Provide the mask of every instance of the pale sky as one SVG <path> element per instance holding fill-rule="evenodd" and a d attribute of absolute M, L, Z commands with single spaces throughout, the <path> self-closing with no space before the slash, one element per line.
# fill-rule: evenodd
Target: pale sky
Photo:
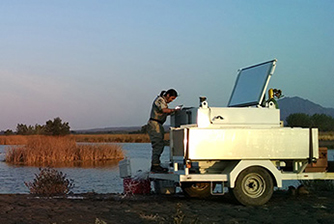
<path fill-rule="evenodd" d="M 72 130 L 95 128 L 127 126 L 142 126 L 147 122 L 152 101 L 160 91 L 175 88 L 181 96 L 170 105 L 199 106 L 199 96 L 207 96 L 209 106 L 226 106 L 236 79 L 237 69 L 277 58 L 277 67 L 269 86 L 282 89 L 284 95 L 289 97 L 298 96 L 326 107 L 334 107 L 333 93 L 334 74 L 334 0 L 290 0 L 280 1 L 260 0 L 256 1 L 208 0 L 170 0 L 166 1 L 148 0 L 98 0 L 94 1 L 80 0 L 9 0 L 0 2 L 0 45 L 1 109 L 0 130 L 10 129 L 15 130 L 18 123 L 30 125 L 43 124 L 48 120 L 58 117 L 69 123 Z"/>

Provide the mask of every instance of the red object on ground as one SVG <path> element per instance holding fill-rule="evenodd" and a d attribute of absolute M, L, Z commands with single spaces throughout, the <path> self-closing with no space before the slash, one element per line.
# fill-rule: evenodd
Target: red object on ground
<path fill-rule="evenodd" d="M 139 179 L 141 180 L 130 178 L 124 178 L 123 181 L 124 194 L 149 194 L 150 192 L 150 180 L 148 179 Z"/>

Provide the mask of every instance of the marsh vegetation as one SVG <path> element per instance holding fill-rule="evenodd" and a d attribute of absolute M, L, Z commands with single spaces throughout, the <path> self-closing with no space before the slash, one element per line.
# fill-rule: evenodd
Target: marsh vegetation
<path fill-rule="evenodd" d="M 30 136 L 26 140 L 26 144 L 17 146 L 10 146 L 6 148 L 6 163 L 35 166 L 54 166 L 58 163 L 78 162 L 97 161 L 101 161 L 120 160 L 124 158 L 123 152 L 121 146 L 114 144 L 77 144 L 74 138 L 66 136 L 62 137 L 46 136 Z"/>
<path fill-rule="evenodd" d="M 72 139 L 76 142 L 81 143 L 149 143 L 150 141 L 148 134 L 70 134 L 72 135 L 68 135 L 65 137 Z M 25 145 L 29 141 L 36 138 L 36 136 L 41 136 L 39 135 L 0 135 L 0 145 Z M 165 139 L 168 140 L 169 138 L 169 133 L 165 133 Z M 334 135 L 333 138 L 334 140 Z"/>

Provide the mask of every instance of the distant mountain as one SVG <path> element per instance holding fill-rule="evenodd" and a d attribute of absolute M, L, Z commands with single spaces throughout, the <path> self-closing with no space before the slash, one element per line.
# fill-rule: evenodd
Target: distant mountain
<path fill-rule="evenodd" d="M 334 119 L 334 108 L 325 108 L 318 104 L 312 102 L 308 100 L 300 98 L 301 97 L 286 97 L 284 98 L 279 100 L 278 103 L 280 110 L 281 116 L 281 120 L 286 121 L 286 119 L 290 114 L 299 113 L 304 113 L 309 115 L 318 114 L 325 114 L 333 117 Z"/>

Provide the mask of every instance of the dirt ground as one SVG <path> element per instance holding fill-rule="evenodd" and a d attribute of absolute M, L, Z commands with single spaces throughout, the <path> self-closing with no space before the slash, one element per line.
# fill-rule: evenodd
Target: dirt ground
<path fill-rule="evenodd" d="M 48 223 L 52 224 L 69 223 L 97 224 L 126 223 L 231 223 L 306 223 L 310 224 L 315 223 L 334 223 L 334 192 L 318 192 L 317 194 L 301 195 L 291 195 L 286 192 L 279 191 L 274 193 L 273 197 L 267 204 L 257 207 L 247 207 L 233 203 L 231 197 L 227 194 L 223 196 L 215 196 L 209 199 L 190 199 L 180 195 L 143 195 L 127 196 L 116 194 L 92 194 L 74 195 L 67 198 L 38 198 L 28 194 L 14 195 L 0 195 L 0 223 L 7 224 L 33 224 Z"/>

